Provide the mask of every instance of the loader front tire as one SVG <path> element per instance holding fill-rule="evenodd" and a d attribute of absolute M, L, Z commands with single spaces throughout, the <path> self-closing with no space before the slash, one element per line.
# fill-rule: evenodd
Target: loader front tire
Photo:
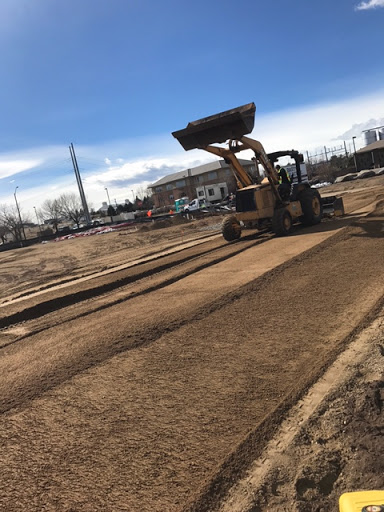
<path fill-rule="evenodd" d="M 225 240 L 229 242 L 234 241 L 239 239 L 241 235 L 241 226 L 235 215 L 230 216 L 225 218 L 222 224 L 222 234 Z"/>
<path fill-rule="evenodd" d="M 280 208 L 275 210 L 272 220 L 272 229 L 275 234 L 279 236 L 283 236 L 288 235 L 291 230 L 292 226 L 292 218 L 288 210 L 284 208 Z"/>
<path fill-rule="evenodd" d="M 299 198 L 301 206 L 303 213 L 301 220 L 304 225 L 309 226 L 314 225 L 320 223 L 322 218 L 323 212 L 321 200 L 319 192 L 316 190 L 311 188 L 307 188 L 301 192 Z"/>

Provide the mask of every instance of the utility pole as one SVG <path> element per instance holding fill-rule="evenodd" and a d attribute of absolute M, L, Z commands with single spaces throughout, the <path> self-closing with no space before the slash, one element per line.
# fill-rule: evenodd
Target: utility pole
<path fill-rule="evenodd" d="M 14 197 L 18 214 L 20 225 L 22 231 L 24 236 L 24 240 L 26 240 L 26 237 L 24 227 L 22 221 L 20 210 L 16 195 L 16 192 L 19 187 L 17 185 L 14 192 Z M 20 240 L 20 244 L 22 248 L 23 247 L 22 240 Z M 20 234 L 21 236 L 21 233 Z"/>
<path fill-rule="evenodd" d="M 345 153 L 346 157 L 348 157 L 348 154 L 346 145 L 346 141 L 344 141 L 344 145 Z"/>
<path fill-rule="evenodd" d="M 355 142 L 356 136 L 353 136 L 352 139 L 354 150 L 354 160 L 356 172 L 358 172 L 356 156 L 356 151 Z"/>
<path fill-rule="evenodd" d="M 325 156 L 325 157 L 328 164 L 328 157 L 327 150 L 326 146 L 324 146 Z"/>
<path fill-rule="evenodd" d="M 72 142 L 69 148 L 71 157 L 78 186 L 81 200 L 86 221 L 87 225 L 91 225 L 91 219 L 88 208 L 80 174 L 78 166 L 74 148 Z"/>
<path fill-rule="evenodd" d="M 41 228 L 39 219 L 36 208 L 34 205 L 33 208 L 34 209 L 38 224 L 40 236 L 40 241 L 42 237 L 42 235 Z"/>
<path fill-rule="evenodd" d="M 112 206 L 110 200 L 108 189 L 109 188 L 105 187 L 105 190 L 107 194 L 108 202 L 108 206 L 109 208 L 107 209 L 112 208 Z M 111 223 L 113 223 L 113 217 L 111 214 L 110 217 Z"/>

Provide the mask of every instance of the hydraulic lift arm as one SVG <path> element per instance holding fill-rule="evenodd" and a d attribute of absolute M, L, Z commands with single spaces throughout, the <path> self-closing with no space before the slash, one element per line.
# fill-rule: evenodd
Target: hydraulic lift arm
<path fill-rule="evenodd" d="M 277 188 L 279 181 L 278 176 L 261 143 L 244 135 L 252 131 L 254 124 L 254 116 L 256 109 L 254 102 L 249 104 L 189 123 L 185 129 L 173 132 L 173 136 L 178 140 L 185 150 L 199 148 L 214 154 L 229 162 L 236 178 L 238 188 L 244 188 L 255 184 L 254 180 L 244 169 L 234 154 L 249 148 L 255 152 L 256 162 L 263 166 L 277 200 L 282 202 Z M 229 141 L 228 149 L 211 145 L 215 143 L 222 143 Z"/>
<path fill-rule="evenodd" d="M 204 148 L 203 149 L 222 158 L 231 165 L 237 184 L 237 188 L 243 188 L 255 184 L 251 177 L 242 166 L 231 149 L 224 148 L 210 145 Z"/>

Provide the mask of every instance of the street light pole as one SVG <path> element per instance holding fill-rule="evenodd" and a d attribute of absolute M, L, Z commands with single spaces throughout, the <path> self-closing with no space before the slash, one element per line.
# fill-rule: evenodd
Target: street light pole
<path fill-rule="evenodd" d="M 108 207 L 111 207 L 111 205 L 108 189 L 109 188 L 105 187 L 105 190 L 107 194 L 108 202 Z M 114 216 L 110 215 L 111 223 L 113 223 L 113 217 Z"/>
<path fill-rule="evenodd" d="M 26 237 L 23 224 L 22 222 L 21 215 L 17 199 L 16 194 L 16 192 L 19 187 L 17 185 L 14 192 L 14 197 L 18 214 L 20 225 L 23 232 L 24 238 L 25 241 L 26 239 Z M 20 240 L 21 245 L 22 247 L 22 240 Z M 21 236 L 21 233 L 20 234 Z"/>
<path fill-rule="evenodd" d="M 39 231 L 40 235 L 40 240 L 42 237 L 42 235 L 40 223 L 36 208 L 37 207 L 33 206 L 38 224 Z"/>
<path fill-rule="evenodd" d="M 358 171 L 357 166 L 356 155 L 356 151 L 355 142 L 356 136 L 353 136 L 352 138 L 354 150 L 354 159 L 355 167 L 356 171 Z"/>

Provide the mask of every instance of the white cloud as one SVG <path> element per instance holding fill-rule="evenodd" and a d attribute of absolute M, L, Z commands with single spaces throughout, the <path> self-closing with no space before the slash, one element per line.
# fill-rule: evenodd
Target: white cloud
<path fill-rule="evenodd" d="M 5 159 L 0 161 L 0 179 L 5 178 L 24 171 L 37 167 L 43 163 L 43 160 L 19 160 L 15 159 L 15 160 L 10 159 L 10 160 Z"/>
<path fill-rule="evenodd" d="M 355 8 L 355 10 L 363 10 L 374 9 L 380 7 L 384 7 L 384 0 L 370 0 L 366 1 L 363 1 L 358 4 Z"/>
<path fill-rule="evenodd" d="M 162 158 L 154 158 L 138 159 L 118 165 L 111 166 L 106 170 L 102 170 L 84 175 L 83 182 L 86 193 L 93 197 L 98 197 L 100 202 L 95 204 L 96 207 L 100 206 L 102 201 L 105 201 L 105 187 L 107 187 L 111 200 L 116 198 L 118 202 L 122 202 L 126 199 L 132 199 L 132 191 L 135 196 L 136 190 L 146 188 L 151 184 L 166 175 L 172 174 L 201 164 L 215 159 L 215 157 L 207 153 L 199 152 L 197 150 L 187 153 L 183 152 L 172 154 Z"/>
<path fill-rule="evenodd" d="M 111 200 L 123 201 L 139 188 L 154 182 L 166 175 L 197 166 L 215 159 L 213 155 L 203 151 L 196 150 L 185 152 L 174 138 L 169 133 L 159 136 L 107 142 L 97 146 L 83 146 L 77 143 L 75 147 L 86 194 L 95 208 L 99 208 L 106 199 L 105 187 L 108 187 Z M 345 139 L 348 149 L 352 144 L 352 136 L 357 136 L 356 143 L 357 148 L 362 146 L 361 130 L 384 124 L 384 88 L 374 94 L 274 112 L 266 115 L 256 115 L 255 128 L 251 137 L 261 141 L 267 152 L 289 149 L 296 149 L 303 152 L 307 150 L 312 154 L 319 148 L 341 145 Z M 15 183 L 11 185 L 9 181 L 3 180 L 0 192 L 0 204 L 7 203 L 12 204 L 15 185 L 19 185 L 18 195 L 24 211 L 37 207 L 48 197 L 53 198 L 65 191 L 77 192 L 77 187 L 67 146 L 57 146 L 41 147 L 0 155 L 0 179 L 11 175 Z M 240 157 L 248 158 L 253 155 L 244 153 Z M 15 162 L 21 162 L 19 167 L 12 164 Z M 23 181 L 25 175 L 28 180 Z"/>
<path fill-rule="evenodd" d="M 363 130 L 372 127 L 368 120 L 381 120 L 384 116 L 384 89 L 372 94 L 348 99 L 336 102 L 314 105 L 272 113 L 255 119 L 255 128 L 252 135 L 262 142 L 267 152 L 285 149 L 294 149 L 311 152 L 323 146 L 335 146 L 335 139 L 344 140 L 348 143 L 348 136 L 353 129 L 353 135 L 360 137 L 359 127 L 364 126 Z"/>
<path fill-rule="evenodd" d="M 380 118 L 372 118 L 365 122 L 355 124 L 348 130 L 336 138 L 340 140 L 346 140 L 351 139 L 355 136 L 358 136 L 364 131 L 379 127 L 384 127 L 384 117 Z"/>

